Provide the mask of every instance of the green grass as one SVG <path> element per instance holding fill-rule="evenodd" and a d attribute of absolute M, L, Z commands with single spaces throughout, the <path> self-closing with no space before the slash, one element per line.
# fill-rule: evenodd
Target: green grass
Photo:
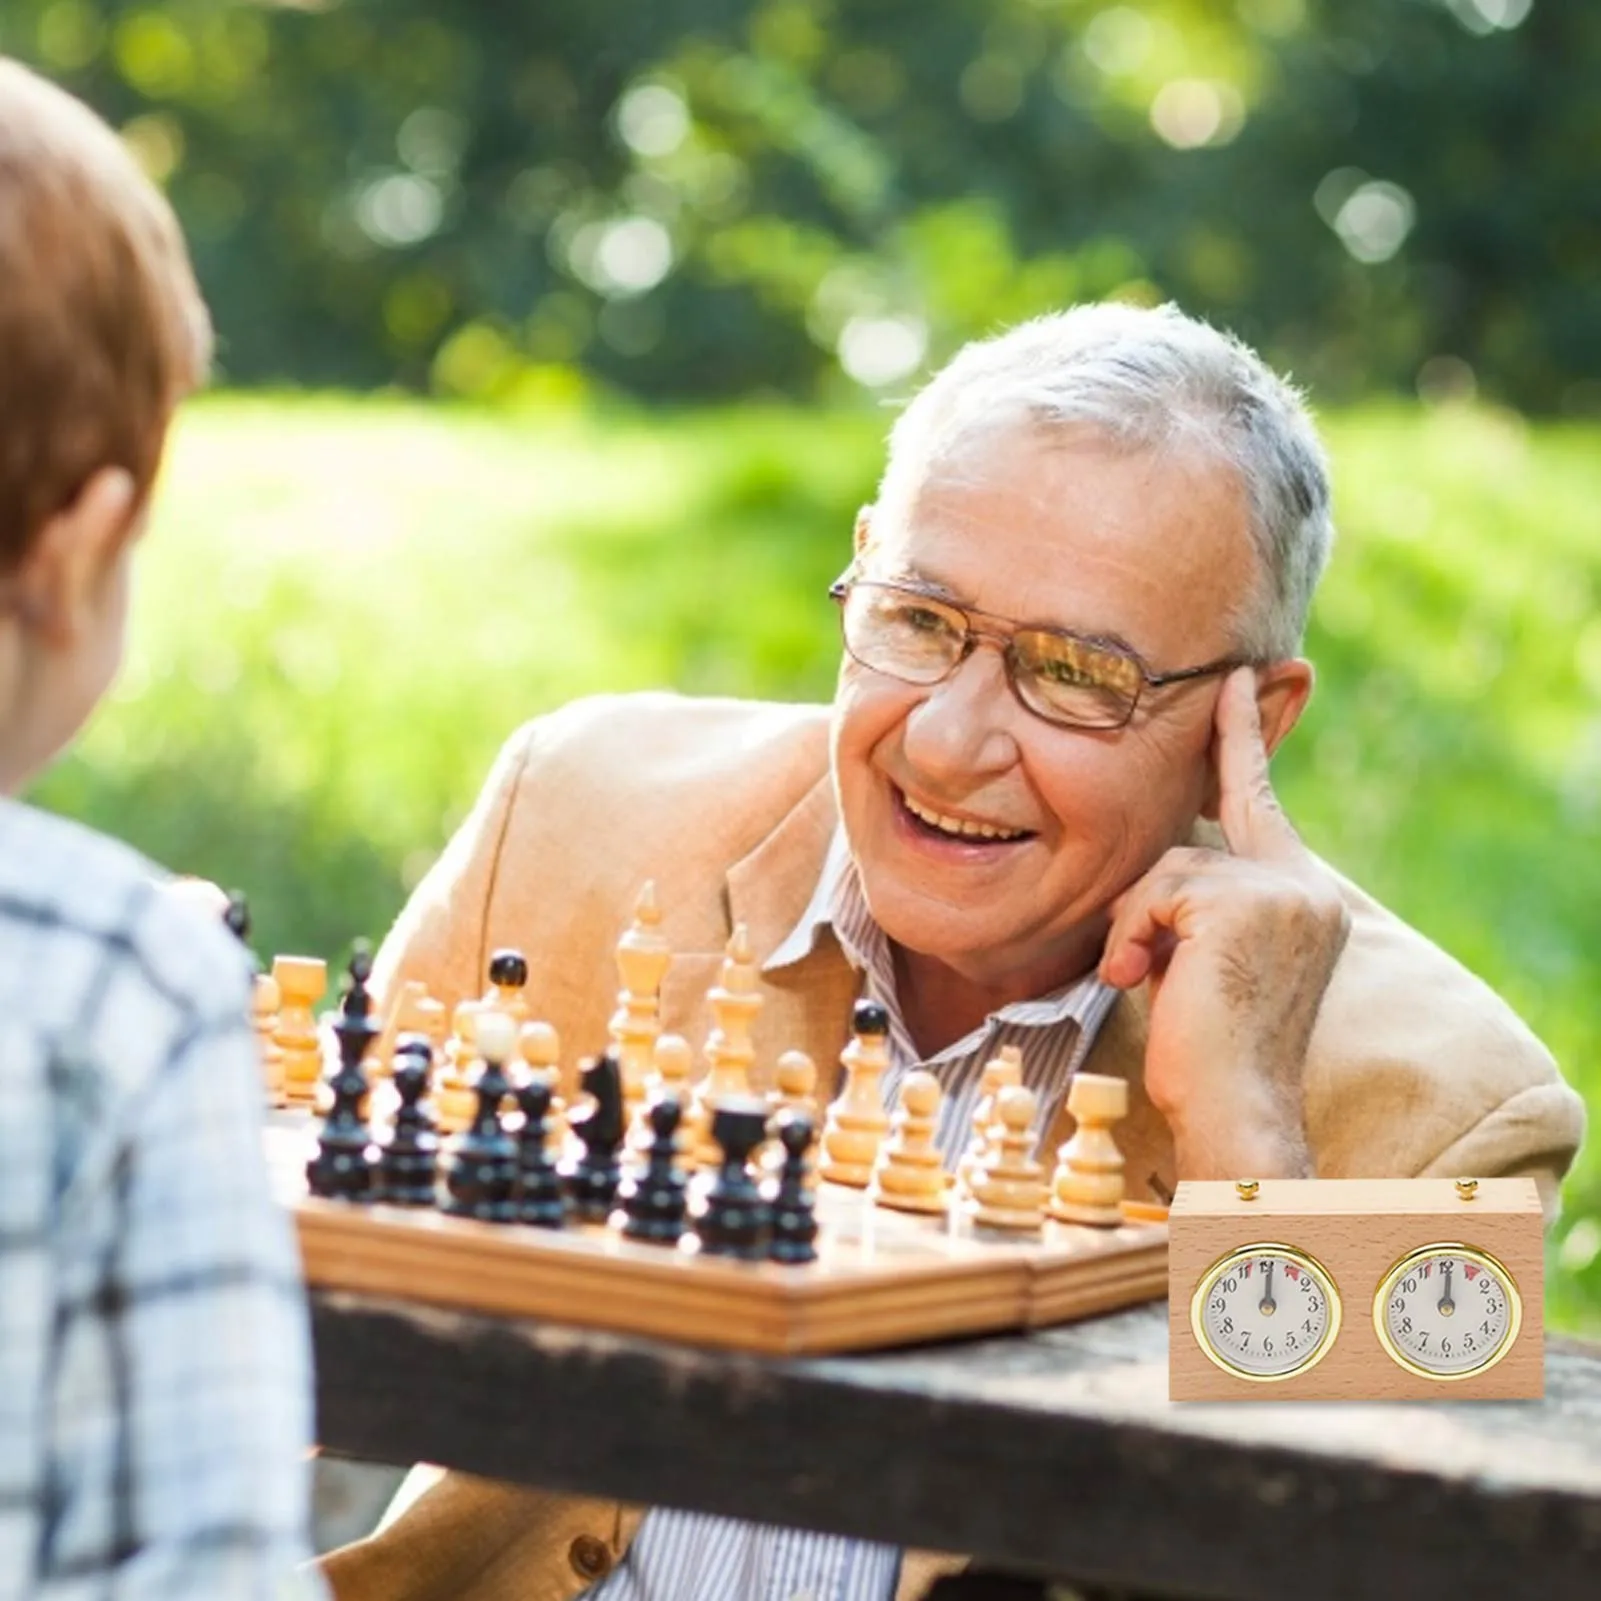
<path fill-rule="evenodd" d="M 500 741 L 526 717 L 585 691 L 650 686 L 787 698 L 827 698 L 836 654 L 835 616 L 822 591 L 846 560 L 852 517 L 876 478 L 885 418 L 755 409 L 654 418 L 457 412 L 389 400 L 214 398 L 186 414 L 141 572 L 129 671 L 76 754 L 41 785 L 41 799 L 132 840 L 166 863 L 249 890 L 262 949 L 342 953 L 356 934 L 379 936 L 474 794 Z M 1312 649 L 1321 677 L 1310 713 L 1275 765 L 1282 797 L 1311 843 L 1503 992 L 1551 1047 L 1594 1107 L 1601 1101 L 1601 686 L 1600 429 L 1532 427 L 1495 413 L 1371 408 L 1327 419 L 1337 469 L 1341 540 L 1317 607 Z M 1601 1332 L 1601 1139 L 1580 1156 L 1553 1251 L 1551 1324 Z"/>

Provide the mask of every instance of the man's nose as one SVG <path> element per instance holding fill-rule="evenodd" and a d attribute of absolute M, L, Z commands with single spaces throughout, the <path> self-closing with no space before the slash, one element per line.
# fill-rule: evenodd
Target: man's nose
<path fill-rule="evenodd" d="M 1014 764 L 1017 753 L 1010 722 L 1017 709 L 1007 679 L 1001 650 L 974 648 L 946 679 L 934 685 L 908 715 L 903 745 L 907 759 L 928 778 L 958 780 L 965 776 L 1002 771 Z"/>

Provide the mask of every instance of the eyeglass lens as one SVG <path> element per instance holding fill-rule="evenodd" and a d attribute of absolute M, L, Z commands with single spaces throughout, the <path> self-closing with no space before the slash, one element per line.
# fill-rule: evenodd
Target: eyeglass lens
<path fill-rule="evenodd" d="M 1138 697 L 1142 677 L 1136 664 L 1120 653 L 1047 630 L 1020 629 L 1011 634 L 1007 661 L 1016 693 L 1031 710 L 1052 721 L 1086 727 L 1117 727 L 1127 720 Z M 968 634 L 962 613 L 932 598 L 888 586 L 859 582 L 851 587 L 843 608 L 844 639 L 851 656 L 870 668 L 915 684 L 933 684 L 951 672 L 966 654 Z"/>

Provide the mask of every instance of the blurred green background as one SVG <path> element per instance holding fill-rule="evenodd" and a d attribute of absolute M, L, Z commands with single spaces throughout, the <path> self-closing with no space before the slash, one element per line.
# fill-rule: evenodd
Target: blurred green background
<path fill-rule="evenodd" d="M 1314 615 L 1319 694 L 1275 770 L 1287 805 L 1315 846 L 1506 994 L 1601 1111 L 1601 537 L 1601 94 L 1601 9 L 1514 0 L 1240 0 L 1238 4 L 1080 4 L 1073 0 L 669 0 L 507 8 L 480 0 L 3 0 L 0 48 L 39 65 L 113 118 L 182 213 L 221 332 L 220 389 L 184 414 L 141 574 L 131 658 L 118 692 L 38 798 L 251 895 L 260 948 L 336 955 L 385 927 L 471 800 L 499 743 L 524 719 L 577 693 L 645 686 L 799 699 L 828 696 L 837 644 L 824 588 L 843 563 L 854 510 L 871 493 L 893 404 L 963 339 L 1076 298 L 1174 299 L 1239 331 L 1312 390 L 1335 460 L 1341 541 Z M 1551 1323 L 1601 1333 L 1601 1157 L 1593 1141 L 1576 1168 L 1552 1244 Z"/>

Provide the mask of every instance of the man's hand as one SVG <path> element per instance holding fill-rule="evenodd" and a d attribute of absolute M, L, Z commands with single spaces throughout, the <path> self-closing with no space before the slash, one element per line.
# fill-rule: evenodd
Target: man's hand
<path fill-rule="evenodd" d="M 1221 822 L 1228 852 L 1181 846 L 1170 850 L 1117 900 L 1099 972 L 1104 980 L 1125 990 L 1150 979 L 1151 1004 L 1145 1074 L 1147 1092 L 1174 1132 L 1179 1177 L 1302 1176 L 1311 1172 L 1305 1138 L 1301 1080 L 1305 1051 L 1321 1000 L 1347 935 L 1349 916 L 1332 877 L 1302 843 L 1273 795 L 1251 668 L 1231 673 L 1219 698 L 1216 717 Z"/>

